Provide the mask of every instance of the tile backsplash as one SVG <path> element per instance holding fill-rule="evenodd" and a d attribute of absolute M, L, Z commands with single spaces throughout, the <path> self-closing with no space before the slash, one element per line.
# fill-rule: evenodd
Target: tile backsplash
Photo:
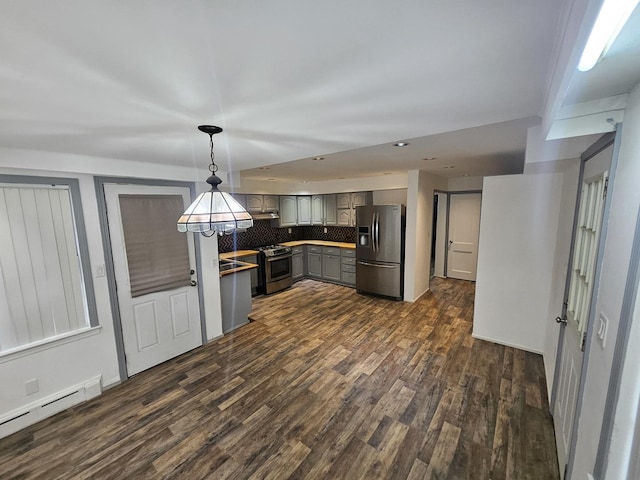
<path fill-rule="evenodd" d="M 356 235 L 355 227 L 309 226 L 302 226 L 286 228 L 272 228 L 270 220 L 254 220 L 254 226 L 248 229 L 244 232 L 235 232 L 229 235 L 217 236 L 219 253 L 239 250 L 250 249 L 261 246 L 297 240 L 322 240 L 342 242 L 355 243 Z M 326 227 L 328 233 L 323 233 Z"/>

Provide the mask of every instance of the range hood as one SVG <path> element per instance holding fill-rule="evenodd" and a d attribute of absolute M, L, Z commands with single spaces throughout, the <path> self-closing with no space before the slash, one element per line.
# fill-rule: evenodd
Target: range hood
<path fill-rule="evenodd" d="M 278 211 L 275 211 L 271 212 L 250 212 L 251 217 L 255 220 L 269 220 L 278 219 L 279 217 Z"/>

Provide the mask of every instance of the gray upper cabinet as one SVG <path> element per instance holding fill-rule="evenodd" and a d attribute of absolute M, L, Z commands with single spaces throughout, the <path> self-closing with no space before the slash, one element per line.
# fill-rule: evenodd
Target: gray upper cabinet
<path fill-rule="evenodd" d="M 372 192 L 356 192 L 351 194 L 351 208 L 355 208 L 357 206 L 362 206 L 367 205 L 372 203 Z"/>
<path fill-rule="evenodd" d="M 337 225 L 337 201 L 336 194 L 324 194 L 323 197 L 324 223 L 324 225 Z"/>
<path fill-rule="evenodd" d="M 297 226 L 297 201 L 296 196 L 280 196 L 279 199 L 280 206 L 279 221 L 279 227 Z"/>
<path fill-rule="evenodd" d="M 338 216 L 337 221 L 337 225 L 342 226 L 355 226 L 355 207 L 372 204 L 372 192 L 366 191 L 368 192 L 360 192 L 337 194 L 337 208 L 338 206 L 337 214 Z"/>
<path fill-rule="evenodd" d="M 337 200 L 337 206 L 336 204 L 337 209 L 347 209 L 351 208 L 351 194 L 349 193 L 338 193 L 340 194 L 336 194 Z"/>
<path fill-rule="evenodd" d="M 246 207 L 248 211 L 253 212 L 263 212 L 263 195 L 251 194 L 246 194 Z"/>
<path fill-rule="evenodd" d="M 273 212 L 279 210 L 279 195 L 263 195 L 263 211 L 268 212 Z"/>
<path fill-rule="evenodd" d="M 322 195 L 313 195 L 311 198 L 311 225 L 324 225 L 325 218 L 324 217 L 324 204 Z"/>
<path fill-rule="evenodd" d="M 297 225 L 311 225 L 311 196 L 297 196 Z"/>
<path fill-rule="evenodd" d="M 279 210 L 279 195 L 274 195 L 247 194 L 243 196 L 247 197 L 243 206 L 250 212 L 271 212 Z"/>
<path fill-rule="evenodd" d="M 337 210 L 337 225 L 340 226 L 351 226 L 352 222 L 352 213 L 351 209 L 341 209 Z"/>

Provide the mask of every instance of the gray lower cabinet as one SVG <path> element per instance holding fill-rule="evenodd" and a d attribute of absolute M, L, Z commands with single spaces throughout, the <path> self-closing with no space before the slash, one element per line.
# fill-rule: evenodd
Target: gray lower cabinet
<path fill-rule="evenodd" d="M 305 273 L 304 268 L 304 246 L 292 247 L 292 275 L 294 282 L 303 278 Z"/>
<path fill-rule="evenodd" d="M 307 252 L 307 272 L 308 276 L 318 278 L 322 278 L 322 254 L 320 253 Z"/>
<path fill-rule="evenodd" d="M 306 263 L 304 266 L 304 276 L 329 282 L 350 286 L 355 286 L 355 249 L 332 247 L 325 247 L 313 245 L 306 245 L 305 250 Z M 294 278 L 296 278 L 296 268 L 294 264 Z M 294 262 L 296 255 L 294 252 Z"/>
<path fill-rule="evenodd" d="M 322 278 L 328 280 L 338 282 L 341 280 L 341 263 L 340 250 L 333 248 L 324 248 L 322 258 Z"/>
<path fill-rule="evenodd" d="M 345 284 L 351 286 L 355 286 L 356 272 L 356 264 L 355 249 L 344 249 L 344 247 L 341 251 L 341 281 Z"/>

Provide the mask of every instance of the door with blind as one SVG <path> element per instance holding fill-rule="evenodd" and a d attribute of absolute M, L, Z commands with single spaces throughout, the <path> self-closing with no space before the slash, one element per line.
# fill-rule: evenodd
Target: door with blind
<path fill-rule="evenodd" d="M 190 202 L 190 193 L 187 188 L 126 185 L 105 185 L 105 195 L 109 228 L 128 377 L 202 345 L 198 290 L 195 280 L 195 253 L 192 235 L 178 232 L 176 228 L 176 220 Z"/>
<path fill-rule="evenodd" d="M 564 473 L 564 467 L 568 462 L 573 436 L 577 402 L 580 386 L 584 346 L 591 315 L 590 309 L 593 296 L 597 290 L 594 284 L 597 280 L 595 276 L 602 229 L 603 215 L 606 198 L 607 179 L 613 152 L 613 145 L 611 145 L 585 161 L 577 214 L 574 228 L 571 267 L 568 272 L 563 315 L 557 320 L 564 326 L 559 338 L 560 343 L 556 369 L 557 383 L 553 407 L 554 425 L 556 434 L 558 457 L 561 475 Z"/>

